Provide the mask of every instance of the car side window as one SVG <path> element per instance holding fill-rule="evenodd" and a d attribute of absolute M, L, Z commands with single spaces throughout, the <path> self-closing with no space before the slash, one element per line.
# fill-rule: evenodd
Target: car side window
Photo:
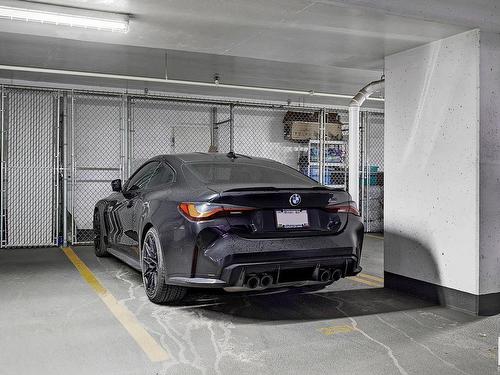
<path fill-rule="evenodd" d="M 149 182 L 159 163 L 157 162 L 150 162 L 145 165 L 136 172 L 130 179 L 127 184 L 127 190 L 137 190 L 145 188 L 148 183 Z"/>
<path fill-rule="evenodd" d="M 173 182 L 174 178 L 174 173 L 173 169 L 169 166 L 162 163 L 161 162 L 154 172 L 151 178 L 147 187 L 152 188 Z"/>

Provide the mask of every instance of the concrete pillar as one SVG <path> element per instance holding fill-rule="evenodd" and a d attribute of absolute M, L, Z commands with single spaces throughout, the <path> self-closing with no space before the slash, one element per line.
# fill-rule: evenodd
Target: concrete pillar
<path fill-rule="evenodd" d="M 500 312 L 500 34 L 480 32 L 480 156 L 479 189 L 480 203 L 479 210 L 480 214 L 479 231 L 479 290 L 478 309 L 480 313 L 487 315 Z"/>
<path fill-rule="evenodd" d="M 430 298 L 452 307 L 476 314 L 491 314 L 500 312 L 500 131 L 497 108 L 500 108 L 500 75 L 497 67 L 500 60 L 500 38 L 495 35 L 488 36 L 489 47 L 480 46 L 480 30 L 474 30 L 386 57 L 385 160 L 385 224 L 385 282 L 387 287 L 399 289 Z"/>

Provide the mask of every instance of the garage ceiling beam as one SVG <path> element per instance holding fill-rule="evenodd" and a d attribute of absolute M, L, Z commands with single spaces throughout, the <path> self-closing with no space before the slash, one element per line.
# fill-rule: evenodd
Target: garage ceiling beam
<path fill-rule="evenodd" d="M 172 79 L 123 75 L 99 73 L 80 71 L 53 69 L 22 66 L 4 65 L 0 65 L 0 70 L 13 71 L 30 72 L 47 74 L 64 75 L 84 77 L 100 78 L 109 79 L 134 81 L 149 82 L 181 85 L 205 87 L 221 88 L 241 90 L 252 91 L 257 91 L 307 96 L 336 98 L 347 99 L 352 99 L 352 95 L 348 94 L 342 94 L 322 92 L 316 92 L 313 90 L 295 90 L 265 87 L 229 84 Z M 366 99 L 372 101 L 383 102 L 384 98 L 377 98 L 375 97 Z"/>

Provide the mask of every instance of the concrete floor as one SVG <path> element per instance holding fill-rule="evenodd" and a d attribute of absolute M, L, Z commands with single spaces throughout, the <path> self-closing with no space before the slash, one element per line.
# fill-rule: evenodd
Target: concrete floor
<path fill-rule="evenodd" d="M 21 249 L 0 251 L 0 374 L 240 374 L 409 374 L 498 374 L 496 345 L 500 327 L 499 317 L 478 318 L 431 304 L 425 301 L 375 286 L 374 279 L 345 279 L 322 291 L 311 293 L 292 292 L 262 295 L 251 295 L 199 292 L 190 294 L 183 306 L 170 307 L 154 305 L 147 300 L 142 287 L 140 275 L 114 258 L 96 259 L 92 247 L 74 247 L 75 251 L 106 289 L 131 312 L 155 340 L 168 352 L 169 360 L 162 362 L 152 362 L 70 262 L 61 249 Z M 366 238 L 363 263 L 365 273 L 377 276 L 383 275 L 383 240 L 371 236 Z"/>

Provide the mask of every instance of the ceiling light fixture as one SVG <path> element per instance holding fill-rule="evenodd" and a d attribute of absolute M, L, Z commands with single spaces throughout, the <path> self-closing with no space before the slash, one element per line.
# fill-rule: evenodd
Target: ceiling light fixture
<path fill-rule="evenodd" d="M 127 15 L 113 13 L 93 11 L 81 9 L 55 6 L 45 6 L 49 10 L 20 8 L 7 6 L 0 6 L 0 18 L 18 21 L 33 22 L 48 24 L 69 26 L 108 31 L 120 32 L 127 33 L 129 26 L 129 20 Z"/>

